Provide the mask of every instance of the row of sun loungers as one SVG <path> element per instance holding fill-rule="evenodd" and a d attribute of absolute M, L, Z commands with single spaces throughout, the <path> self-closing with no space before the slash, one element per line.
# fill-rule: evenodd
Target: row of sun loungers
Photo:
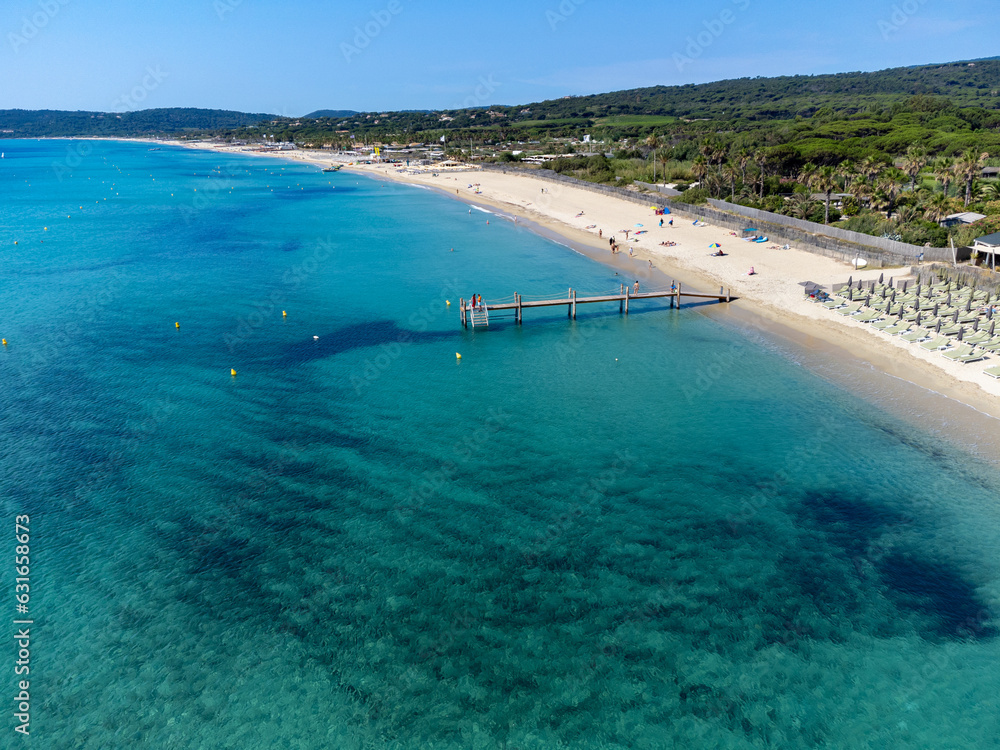
<path fill-rule="evenodd" d="M 939 353 L 947 359 L 964 364 L 985 359 L 992 354 L 1000 354 L 1000 331 L 995 331 L 994 311 L 1000 312 L 1000 300 L 986 291 L 967 288 L 954 289 L 946 282 L 904 291 L 886 284 L 875 284 L 866 289 L 848 284 L 835 292 L 840 299 L 828 298 L 820 304 L 836 313 L 870 325 L 875 329 L 889 336 L 899 336 L 904 342 L 916 344 L 925 350 Z M 1000 366 L 994 366 L 983 371 L 990 377 L 1000 379 Z"/>

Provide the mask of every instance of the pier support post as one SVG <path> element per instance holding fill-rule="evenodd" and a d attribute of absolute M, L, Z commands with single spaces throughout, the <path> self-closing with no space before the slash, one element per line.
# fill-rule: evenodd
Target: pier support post
<path fill-rule="evenodd" d="M 519 293 L 515 293 L 516 310 L 515 321 L 517 325 L 520 325 L 522 321 L 522 316 L 521 297 Z"/>
<path fill-rule="evenodd" d="M 669 305 L 670 309 L 674 309 L 675 299 L 672 295 L 669 299 Z M 672 288 L 675 287 L 675 281 L 671 279 L 671 284 Z"/>
<path fill-rule="evenodd" d="M 626 286 L 625 288 L 624 307 L 624 313 L 627 317 L 629 310 L 630 288 Z"/>
<path fill-rule="evenodd" d="M 624 312 L 624 296 L 620 301 L 620 314 Z M 620 284 L 620 294 L 623 295 L 625 294 L 624 284 Z"/>
<path fill-rule="evenodd" d="M 731 289 L 727 289 L 726 292 L 726 301 L 728 304 L 731 300 Z"/>
<path fill-rule="evenodd" d="M 572 319 L 575 320 L 576 318 L 576 302 L 577 294 L 576 290 L 573 290 L 572 295 L 572 303 L 571 307 L 572 311 Z"/>
<path fill-rule="evenodd" d="M 467 328 L 467 314 L 466 309 L 465 302 L 464 298 L 460 298 L 460 312 L 461 322 L 463 326 Z"/>
<path fill-rule="evenodd" d="M 573 292 L 572 288 L 568 288 L 568 298 L 567 313 L 569 319 L 575 317 L 574 312 L 573 296 Z"/>
<path fill-rule="evenodd" d="M 681 306 L 681 302 L 682 284 L 678 280 L 677 287 L 677 309 L 679 310 Z"/>

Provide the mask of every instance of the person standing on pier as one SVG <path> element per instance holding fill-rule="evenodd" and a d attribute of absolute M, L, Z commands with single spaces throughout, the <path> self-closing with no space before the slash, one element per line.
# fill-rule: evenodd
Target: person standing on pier
<path fill-rule="evenodd" d="M 640 285 L 638 280 L 636 280 L 634 284 L 633 293 L 633 294 L 637 294 L 639 291 Z"/>

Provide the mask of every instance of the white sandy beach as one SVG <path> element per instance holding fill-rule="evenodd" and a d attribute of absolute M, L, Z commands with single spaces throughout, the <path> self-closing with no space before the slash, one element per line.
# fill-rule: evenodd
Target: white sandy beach
<path fill-rule="evenodd" d="M 673 271 L 693 281 L 703 291 L 725 288 L 753 311 L 811 337 L 819 338 L 871 363 L 877 369 L 967 404 L 1000 419 L 1000 382 L 982 373 L 986 367 L 998 364 L 998 356 L 963 365 L 881 333 L 864 324 L 827 310 L 806 298 L 801 282 L 811 281 L 827 287 L 854 279 L 875 280 L 884 272 L 886 277 L 906 278 L 910 268 L 856 270 L 849 264 L 799 249 L 768 249 L 779 241 L 757 244 L 742 241 L 727 229 L 711 226 L 693 226 L 693 218 L 666 215 L 663 228 L 651 208 L 580 188 L 518 174 L 464 169 L 401 169 L 396 165 L 352 165 L 348 169 L 388 179 L 433 187 L 458 198 L 488 205 L 535 222 L 577 242 L 586 243 L 611 257 L 607 239 L 613 234 L 623 249 L 619 260 L 632 249 L 637 278 L 650 262 L 669 275 Z M 168 144 L 200 148 L 226 153 L 253 154 L 325 166 L 345 162 L 326 154 L 297 151 L 257 152 L 172 141 Z M 719 243 L 726 255 L 713 257 L 710 244 Z M 635 224 L 642 224 L 646 233 L 634 238 Z M 661 241 L 677 242 L 673 247 L 660 246 Z M 630 241 L 625 242 L 624 229 L 630 230 Z M 751 277 L 747 272 L 752 266 L 756 273 Z M 674 227 L 666 225 L 673 217 Z"/>

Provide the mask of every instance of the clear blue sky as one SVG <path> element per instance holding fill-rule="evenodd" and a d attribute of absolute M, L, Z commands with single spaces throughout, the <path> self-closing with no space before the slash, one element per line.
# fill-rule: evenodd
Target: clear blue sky
<path fill-rule="evenodd" d="M 1000 20 L 995 3 L 969 0 L 844 0 L 826 3 L 797 0 L 710 0 L 698 3 L 614 2 L 607 0 L 555 0 L 447 3 L 431 0 L 4 0 L 0 14 L 0 108 L 121 110 L 179 106 L 218 108 L 298 116 L 320 108 L 366 110 L 454 108 L 471 105 L 510 104 L 659 84 L 695 83 L 735 77 L 854 71 L 1000 55 Z"/>

